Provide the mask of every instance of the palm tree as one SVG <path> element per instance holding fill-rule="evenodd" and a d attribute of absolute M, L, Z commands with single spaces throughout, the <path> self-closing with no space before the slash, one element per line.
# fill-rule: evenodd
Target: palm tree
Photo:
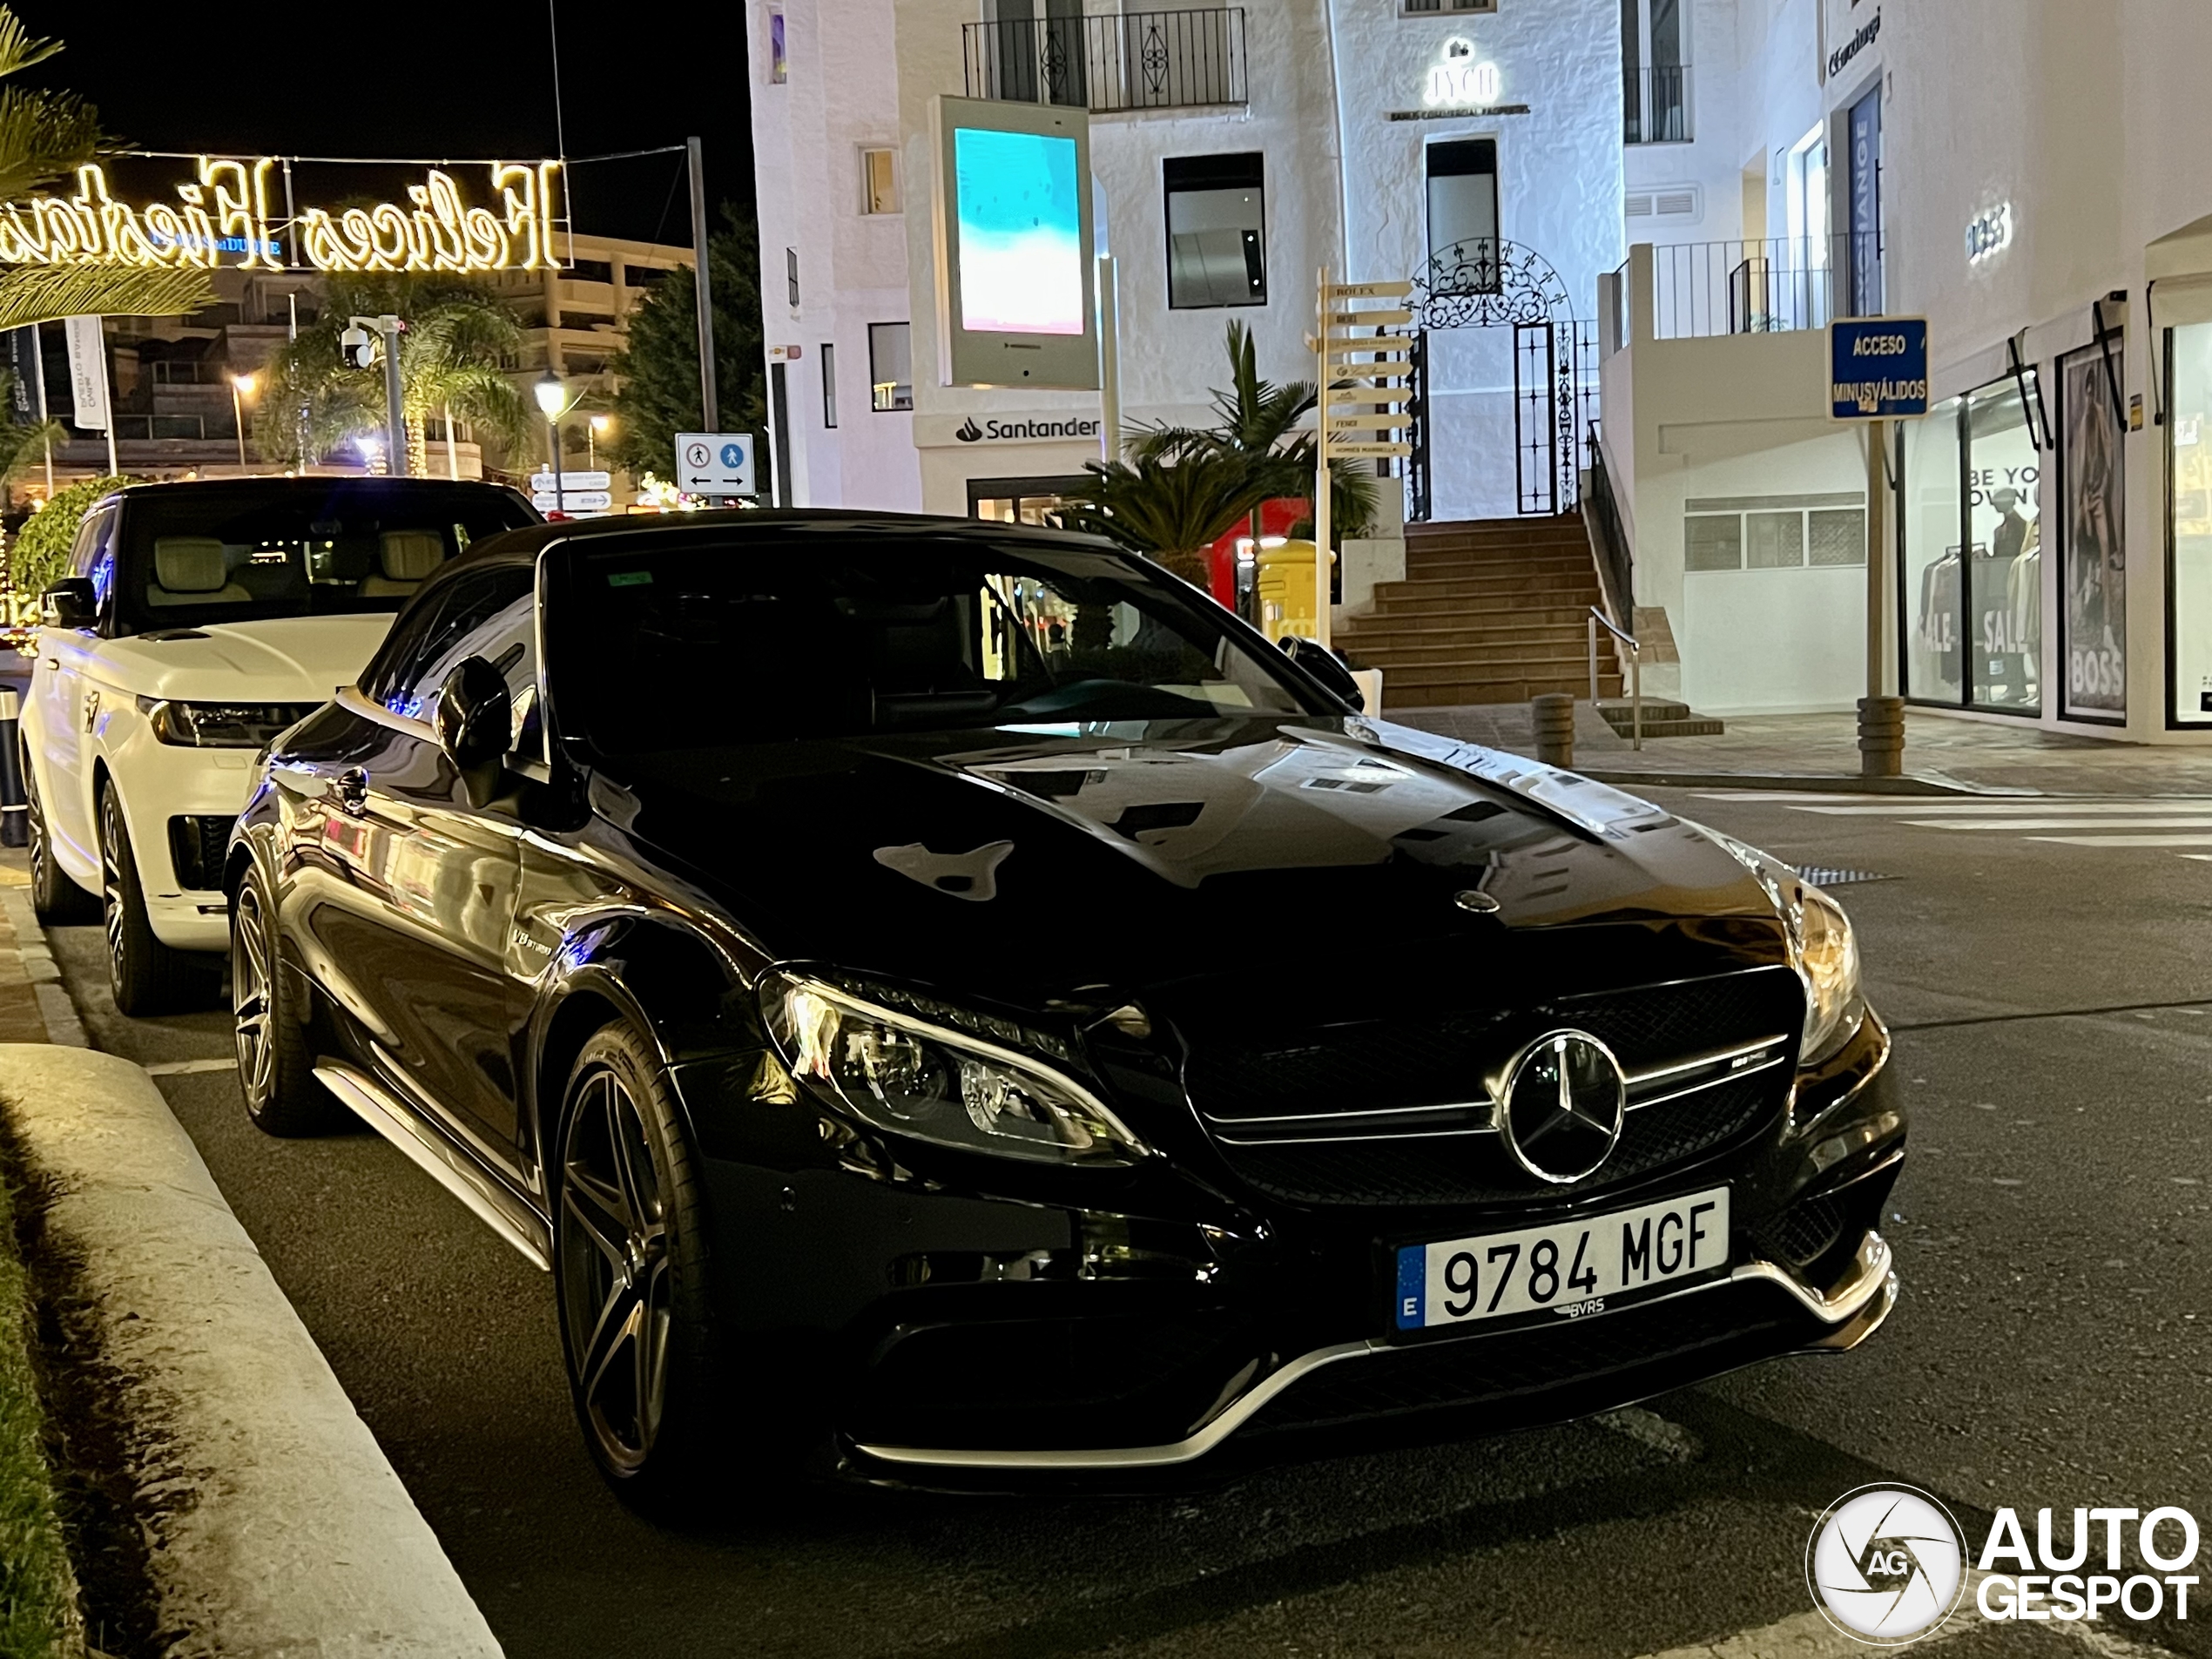
<path fill-rule="evenodd" d="M 294 463 L 308 462 L 347 442 L 381 432 L 387 419 L 383 369 L 353 369 L 342 358 L 340 338 L 353 315 L 396 314 L 407 320 L 398 349 L 407 473 L 428 473 L 427 427 L 431 415 L 462 419 L 485 428 L 509 449 L 527 445 L 535 424 L 521 391 L 500 366 L 520 354 L 524 332 L 512 312 L 483 285 L 448 277 L 378 273 L 330 277 L 322 315 L 269 360 L 269 383 L 255 422 L 255 443 L 265 458 Z"/>
<path fill-rule="evenodd" d="M 1204 550 L 1241 517 L 1248 518 L 1254 542 L 1260 536 L 1259 508 L 1268 499 L 1312 496 L 1316 465 L 1315 434 L 1298 424 L 1317 404 L 1317 394 L 1311 381 L 1273 382 L 1259 377 L 1254 337 L 1240 321 L 1231 320 L 1225 331 L 1231 385 L 1211 394 L 1218 424 L 1206 428 L 1140 423 L 1129 429 L 1127 462 L 1086 467 L 1096 481 L 1083 491 L 1082 504 L 1062 515 L 1073 525 L 1099 531 L 1149 552 L 1204 587 Z M 1358 536 L 1372 522 L 1379 501 L 1376 478 L 1355 462 L 1332 460 L 1331 473 L 1334 530 L 1338 536 Z"/>
<path fill-rule="evenodd" d="M 0 272 L 0 331 L 78 315 L 179 315 L 213 304 L 216 297 L 206 273 L 197 269 L 124 268 L 93 266 L 23 266 Z M 10 87 L 0 89 L 0 200 L 18 199 L 94 159 L 106 145 L 94 109 L 73 93 Z M 41 63 L 63 49 L 60 41 L 32 38 L 14 13 L 0 4 L 0 80 Z"/>

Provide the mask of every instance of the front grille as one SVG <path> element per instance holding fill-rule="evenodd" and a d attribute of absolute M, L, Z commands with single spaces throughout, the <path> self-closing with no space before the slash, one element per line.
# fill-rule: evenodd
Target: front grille
<path fill-rule="evenodd" d="M 1244 1432 L 1315 1427 L 1444 1406 L 1501 1403 L 1704 1354 L 1722 1366 L 1737 1356 L 1782 1352 L 1805 1320 L 1770 1293 L 1753 1298 L 1754 1287 L 1723 1286 L 1616 1312 L 1514 1333 L 1452 1339 L 1354 1358 L 1320 1369 L 1261 1408 Z"/>
<path fill-rule="evenodd" d="M 1226 1161 L 1244 1181 L 1270 1196 L 1314 1205 L 1444 1205 L 1579 1194 L 1649 1175 L 1718 1150 L 1771 1120 L 1784 1109 L 1791 1080 L 1788 1061 L 1742 1075 L 1723 1074 L 1702 1088 L 1629 1111 L 1621 1142 L 1599 1171 L 1571 1187 L 1543 1188 L 1516 1164 L 1494 1133 L 1374 1137 L 1359 1119 L 1408 1108 L 1487 1101 L 1487 1081 L 1523 1042 L 1559 1026 L 1587 1030 L 1608 1043 L 1630 1076 L 1795 1033 L 1803 1020 L 1803 988 L 1788 968 L 1768 969 L 1547 1001 L 1515 1008 L 1392 1018 L 1322 1028 L 1291 1043 L 1204 1043 L 1190 1057 L 1185 1080 Z M 1258 1120 L 1333 1114 L 1328 1123 L 1310 1127 Z M 1665 1095 L 1669 1085 L 1657 1079 L 1640 1093 Z"/>
<path fill-rule="evenodd" d="M 1657 1171 L 1719 1149 L 1778 1115 L 1786 1098 L 1789 1077 L 1786 1068 L 1777 1068 L 1628 1113 L 1621 1142 L 1599 1171 L 1568 1187 L 1541 1185 L 1519 1167 L 1496 1135 L 1274 1145 L 1221 1145 L 1221 1152 L 1243 1179 L 1271 1196 L 1309 1204 L 1435 1205 L 1503 1202 L 1541 1193 L 1568 1197 Z"/>
<path fill-rule="evenodd" d="M 169 820 L 169 838 L 172 865 L 179 886 L 185 890 L 212 890 L 220 887 L 220 873 L 234 818 L 212 815 L 173 816 Z"/>

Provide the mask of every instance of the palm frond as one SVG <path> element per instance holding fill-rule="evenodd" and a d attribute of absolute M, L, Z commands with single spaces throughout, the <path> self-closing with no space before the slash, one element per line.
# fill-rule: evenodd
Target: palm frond
<path fill-rule="evenodd" d="M 92 160 L 103 143 L 98 116 L 92 107 L 72 94 L 10 88 L 0 91 L 0 199 L 17 199 Z"/>
<path fill-rule="evenodd" d="M 10 76 L 47 59 L 62 50 L 62 41 L 31 37 L 13 11 L 0 5 L 0 78 Z"/>
<path fill-rule="evenodd" d="M 0 331 L 80 315 L 170 316 L 186 314 L 215 304 L 217 298 L 207 273 L 198 270 L 125 269 L 85 266 L 23 266 L 0 272 Z"/>

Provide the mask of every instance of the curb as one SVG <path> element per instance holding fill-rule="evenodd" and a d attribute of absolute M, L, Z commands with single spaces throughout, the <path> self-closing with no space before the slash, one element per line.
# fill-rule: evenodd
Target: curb
<path fill-rule="evenodd" d="M 315 1655 L 326 1659 L 488 1659 L 502 1650 L 454 1568 L 145 1071 L 116 1056 L 60 1045 L 0 1044 L 0 1092 L 34 1164 L 55 1183 L 48 1224 L 82 1259 L 83 1281 L 98 1304 L 111 1363 L 132 1382 L 134 1414 L 145 1438 L 136 1480 L 167 1501 L 150 1528 L 152 1561 L 171 1659 Z"/>
<path fill-rule="evenodd" d="M 1701 772 L 1603 768 L 1581 770 L 1581 775 L 1609 785 L 1643 787 L 1669 786 L 1904 796 L 1963 796 L 2031 799 L 2040 798 L 2045 792 L 1968 784 L 1933 772 L 1895 777 L 1870 777 L 1860 774 L 1822 774 L 1718 772 Z"/>

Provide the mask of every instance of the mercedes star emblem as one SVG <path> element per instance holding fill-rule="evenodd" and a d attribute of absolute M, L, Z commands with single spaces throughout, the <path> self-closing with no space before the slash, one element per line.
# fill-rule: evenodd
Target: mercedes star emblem
<path fill-rule="evenodd" d="M 1523 1168 L 1548 1184 L 1568 1185 L 1593 1174 L 1612 1152 L 1622 1132 L 1626 1104 L 1625 1076 L 1613 1053 L 1597 1038 L 1581 1031 L 1562 1030 L 1546 1034 L 1521 1050 L 1508 1067 L 1501 1096 L 1500 1127 L 1507 1147 Z"/>

